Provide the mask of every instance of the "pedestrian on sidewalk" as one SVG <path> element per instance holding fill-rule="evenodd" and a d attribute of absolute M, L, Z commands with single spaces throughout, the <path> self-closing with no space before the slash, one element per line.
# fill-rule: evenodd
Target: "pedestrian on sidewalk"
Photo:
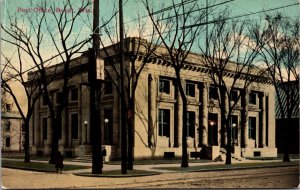
<path fill-rule="evenodd" d="M 64 166 L 63 161 L 63 157 L 60 151 L 58 151 L 56 155 L 55 161 L 56 173 L 59 173 L 60 172 L 61 174 Z"/>
<path fill-rule="evenodd" d="M 105 148 L 102 150 L 103 163 L 105 163 L 105 158 L 107 154 L 107 152 Z"/>

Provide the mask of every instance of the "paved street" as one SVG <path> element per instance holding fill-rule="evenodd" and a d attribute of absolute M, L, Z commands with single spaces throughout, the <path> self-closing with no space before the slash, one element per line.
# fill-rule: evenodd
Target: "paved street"
<path fill-rule="evenodd" d="M 294 188 L 299 186 L 299 166 L 290 166 L 288 167 L 265 168 L 255 169 L 250 169 L 226 171 L 195 172 L 177 173 L 163 173 L 159 175 L 142 177 L 114 178 L 110 178 L 86 177 L 76 176 L 69 172 L 62 174 L 38 172 L 27 171 L 12 169 L 2 168 L 2 185 L 8 188 L 88 188 Z"/>

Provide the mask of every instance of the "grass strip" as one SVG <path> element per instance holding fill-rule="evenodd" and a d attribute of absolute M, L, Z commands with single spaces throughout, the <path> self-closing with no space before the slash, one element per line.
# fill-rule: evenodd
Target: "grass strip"
<path fill-rule="evenodd" d="M 234 163 L 230 165 L 220 164 L 208 165 L 196 166 L 192 166 L 184 168 L 180 167 L 155 167 L 155 169 L 167 170 L 181 172 L 200 171 L 217 170 L 221 170 L 240 169 L 244 169 L 242 168 L 248 169 L 252 168 L 269 167 L 291 166 L 295 166 L 299 165 L 299 161 L 294 161 L 290 162 L 267 162 L 247 163 Z"/>
<path fill-rule="evenodd" d="M 121 170 L 109 170 L 107 171 L 103 171 L 102 174 L 93 174 L 89 172 L 85 172 L 75 173 L 73 174 L 78 176 L 93 177 L 110 177 L 112 178 L 117 177 L 115 178 L 124 177 L 137 177 L 148 176 L 161 174 L 158 172 L 149 171 L 143 170 L 127 170 L 127 174 L 121 174 Z"/>
<path fill-rule="evenodd" d="M 45 172 L 54 172 L 56 171 L 55 166 L 48 163 L 38 162 L 33 162 L 25 163 L 24 161 L 14 160 L 2 160 L 2 167 L 17 169 L 27 170 Z M 66 171 L 73 170 L 84 169 L 91 168 L 88 166 L 83 166 L 73 165 L 65 164 L 63 170 Z"/>

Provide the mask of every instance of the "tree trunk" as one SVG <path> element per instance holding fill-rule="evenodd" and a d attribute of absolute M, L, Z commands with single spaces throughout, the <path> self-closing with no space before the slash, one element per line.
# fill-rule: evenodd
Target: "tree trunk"
<path fill-rule="evenodd" d="M 25 155 L 24 158 L 24 162 L 30 162 L 30 158 L 29 143 L 29 120 L 26 120 L 24 123 L 25 133 L 25 138 L 24 151 Z"/>
<path fill-rule="evenodd" d="M 182 119 L 183 123 L 182 130 L 182 158 L 181 167 L 189 167 L 188 163 L 188 159 L 187 144 L 186 135 L 187 137 L 187 121 L 186 123 L 187 119 L 187 102 L 185 97 L 182 97 L 183 105 L 183 112 Z"/>
<path fill-rule="evenodd" d="M 133 170 L 133 149 L 134 143 L 133 145 L 134 139 L 133 141 L 134 135 L 134 102 L 134 95 L 130 101 L 128 116 L 127 118 L 128 122 L 128 155 L 128 162 L 127 169 L 129 170 Z"/>
<path fill-rule="evenodd" d="M 55 157 L 58 151 L 58 138 L 59 140 L 58 136 L 57 127 L 58 122 L 55 116 L 52 115 L 51 118 L 51 126 L 50 126 L 52 131 L 52 135 L 51 152 L 50 159 L 49 163 L 51 164 L 55 164 Z"/>
<path fill-rule="evenodd" d="M 289 122 L 291 118 L 289 113 L 288 115 L 288 119 L 287 117 L 285 128 L 283 130 L 284 139 L 283 140 L 283 162 L 289 162 L 291 161 L 289 155 L 289 133 L 290 129 Z"/>
<path fill-rule="evenodd" d="M 225 164 L 227 165 L 231 165 L 231 151 L 232 147 L 231 138 L 231 128 L 232 130 L 231 122 L 228 121 L 231 121 L 231 117 L 228 117 L 225 123 L 226 127 L 227 134 L 227 138 L 226 153 L 226 160 Z"/>

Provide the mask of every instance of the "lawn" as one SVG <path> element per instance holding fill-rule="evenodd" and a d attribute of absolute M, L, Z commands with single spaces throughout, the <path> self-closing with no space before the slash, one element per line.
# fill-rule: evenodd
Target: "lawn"
<path fill-rule="evenodd" d="M 144 170 L 127 170 L 127 174 L 121 174 L 121 170 L 111 170 L 107 171 L 103 171 L 102 174 L 94 174 L 87 172 L 82 172 L 73 174 L 75 175 L 89 177 L 118 177 L 116 178 L 123 177 L 137 177 L 148 176 L 160 174 L 159 172 L 148 171 Z"/>
<path fill-rule="evenodd" d="M 34 162 L 32 161 L 28 163 L 23 162 L 25 161 L 13 160 L 2 160 L 2 167 L 19 169 L 36 171 L 47 172 L 54 172 L 56 171 L 55 166 L 47 163 L 39 162 Z M 84 169 L 90 168 L 91 167 L 87 166 L 69 165 L 64 165 L 63 171 L 73 170 Z"/>
<path fill-rule="evenodd" d="M 134 161 L 134 165 L 145 165 L 162 164 L 179 164 L 181 163 L 181 159 L 176 159 L 176 158 L 174 159 L 152 159 L 136 160 Z M 203 159 L 191 159 L 190 158 L 189 163 L 203 163 L 212 162 L 211 160 Z M 121 161 L 111 161 L 107 164 L 116 165 L 120 165 L 121 163 Z"/>
<path fill-rule="evenodd" d="M 269 167 L 287 166 L 292 165 L 290 166 L 299 165 L 299 161 L 293 161 L 291 162 L 268 162 L 248 163 L 236 163 L 229 165 L 221 164 L 209 165 L 195 166 L 191 166 L 186 168 L 178 167 L 155 167 L 155 169 L 169 170 L 174 171 L 182 172 L 195 171 L 205 171 L 218 169 L 219 170 L 237 169 L 250 168 Z"/>

